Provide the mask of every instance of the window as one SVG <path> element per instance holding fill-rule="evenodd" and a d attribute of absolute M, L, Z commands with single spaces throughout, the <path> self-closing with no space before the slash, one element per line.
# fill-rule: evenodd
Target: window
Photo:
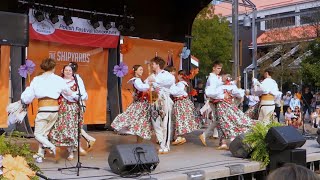
<path fill-rule="evenodd" d="M 308 14 L 302 14 L 300 17 L 300 24 L 306 24 L 319 23 L 320 21 L 320 7 L 316 8 L 312 8 L 299 10 L 301 11 L 299 12 L 307 12 L 314 11 Z"/>
<path fill-rule="evenodd" d="M 281 28 L 281 27 L 294 26 L 295 24 L 295 16 L 287 17 L 285 17 L 281 18 L 281 16 L 289 15 L 295 12 L 293 12 L 294 11 L 290 12 L 282 13 L 270 15 L 265 16 L 265 18 L 273 18 L 275 19 L 267 20 L 266 21 L 265 25 L 266 29 Z"/>

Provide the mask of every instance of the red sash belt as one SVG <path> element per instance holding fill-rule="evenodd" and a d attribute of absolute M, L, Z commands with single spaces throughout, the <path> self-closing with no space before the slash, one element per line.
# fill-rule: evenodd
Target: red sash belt
<path fill-rule="evenodd" d="M 182 100 L 189 97 L 187 96 L 182 96 L 180 97 L 174 97 L 173 100 L 175 101 L 180 100 Z"/>

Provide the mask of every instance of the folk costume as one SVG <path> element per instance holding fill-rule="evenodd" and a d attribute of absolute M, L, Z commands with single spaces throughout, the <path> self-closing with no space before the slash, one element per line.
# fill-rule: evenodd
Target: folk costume
<path fill-rule="evenodd" d="M 169 152 L 170 151 L 171 125 L 171 119 L 173 102 L 171 98 L 170 97 L 170 88 L 175 82 L 175 77 L 170 73 L 164 70 L 162 70 L 156 74 L 151 74 L 150 77 L 153 77 L 156 81 L 152 83 L 153 89 L 159 91 L 157 100 L 151 107 L 152 113 L 151 117 L 153 125 L 156 135 L 158 141 L 160 145 L 159 153 L 161 154 L 165 154 Z M 145 81 L 148 82 L 148 79 Z"/>
<path fill-rule="evenodd" d="M 276 81 L 271 78 L 267 77 L 269 78 L 266 78 L 260 83 L 257 79 L 253 78 L 253 87 L 254 85 L 253 92 L 254 94 L 260 97 L 259 114 L 258 120 L 266 122 L 269 122 L 271 117 L 272 117 L 275 109 L 275 97 L 279 95 L 281 93 L 278 88 Z"/>
<path fill-rule="evenodd" d="M 76 97 L 76 93 L 71 93 L 71 91 L 64 80 L 59 76 L 56 75 L 52 72 L 49 71 L 37 76 L 31 81 L 30 86 L 26 88 L 24 92 L 21 95 L 21 101 L 26 104 L 30 104 L 36 97 L 38 99 L 38 103 L 39 109 L 35 121 L 35 127 L 34 134 L 36 139 L 39 143 L 39 147 L 38 152 L 35 158 L 40 158 L 41 162 L 44 155 L 44 151 L 43 147 L 48 148 L 55 154 L 56 149 L 55 145 L 51 143 L 48 139 L 48 135 L 51 129 L 57 120 L 58 116 L 59 107 L 58 100 L 60 94 L 68 95 L 72 94 L 71 97 Z"/>
<path fill-rule="evenodd" d="M 127 82 L 133 84 L 134 93 L 133 94 L 133 103 L 130 104 L 126 111 L 118 115 L 114 120 L 111 125 L 117 132 L 124 129 L 130 133 L 144 139 L 150 140 L 153 130 L 152 125 L 150 119 L 150 113 L 149 94 L 147 93 L 150 87 L 149 85 L 142 82 L 140 78 L 134 77 Z"/>
<path fill-rule="evenodd" d="M 219 135 L 221 135 L 221 138 L 228 139 L 232 139 L 237 136 L 248 131 L 254 123 L 254 121 L 244 114 L 232 101 L 236 98 L 242 98 L 244 95 L 244 90 L 238 89 L 236 85 L 232 85 L 226 84 L 219 87 L 215 89 L 211 88 L 207 88 L 206 95 L 212 99 L 210 99 L 215 109 L 215 113 Z"/>
<path fill-rule="evenodd" d="M 208 127 L 206 129 L 199 137 L 203 145 L 207 146 L 206 141 L 206 137 L 208 137 L 209 133 L 213 131 L 214 132 L 213 136 L 217 138 L 218 136 L 218 132 L 216 126 L 217 126 L 215 114 L 215 108 L 208 100 L 207 102 L 201 110 L 203 112 L 204 112 L 212 113 L 212 120 Z M 207 94 L 208 89 L 214 90 L 215 89 L 222 85 L 223 85 L 222 79 L 221 76 L 217 75 L 214 73 L 210 73 L 206 85 L 205 92 L 206 96 Z M 208 107 L 209 105 L 211 110 L 208 110 Z"/>
<path fill-rule="evenodd" d="M 70 160 L 73 159 L 73 152 L 74 148 L 78 147 L 78 125 L 82 126 L 83 120 L 83 112 L 78 104 L 79 94 L 78 85 L 81 93 L 81 98 L 83 101 L 88 99 L 88 95 L 85 89 L 83 82 L 77 84 L 74 78 L 70 79 L 64 79 L 64 80 L 72 91 L 78 95 L 72 97 L 66 96 L 62 94 L 59 98 L 59 104 L 60 106 L 58 115 L 58 119 L 54 125 L 51 131 L 49 136 L 52 143 L 56 146 L 61 146 L 68 147 L 69 155 L 68 159 Z M 78 118 L 79 112 L 80 116 Z"/>
<path fill-rule="evenodd" d="M 186 81 L 180 81 L 170 87 L 170 93 L 173 97 L 174 102 L 173 109 L 173 115 L 175 119 L 175 136 L 178 138 L 171 144 L 175 145 L 182 144 L 186 142 L 186 139 L 182 136 L 195 130 L 199 129 L 199 122 L 195 117 L 195 108 L 193 102 L 189 99 L 188 94 L 186 91 L 186 86 L 187 88 L 188 84 Z"/>

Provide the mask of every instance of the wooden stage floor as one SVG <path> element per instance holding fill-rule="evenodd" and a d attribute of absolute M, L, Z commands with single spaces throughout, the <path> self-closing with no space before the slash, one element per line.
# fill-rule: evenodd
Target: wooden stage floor
<path fill-rule="evenodd" d="M 159 155 L 160 162 L 157 168 L 148 176 L 139 177 L 138 179 L 180 180 L 188 180 L 188 175 L 186 173 L 200 170 L 204 172 L 205 179 L 214 179 L 231 176 L 229 167 L 233 165 L 241 165 L 244 169 L 244 173 L 248 173 L 261 171 L 259 163 L 246 159 L 234 158 L 229 151 L 221 151 L 214 149 L 218 144 L 218 140 L 208 139 L 208 147 L 203 147 L 197 135 L 202 132 L 196 132 L 191 134 L 187 138 L 188 142 L 186 144 L 179 146 L 172 146 L 172 149 L 169 154 L 163 155 Z M 65 160 L 67 156 L 66 150 L 62 150 L 61 159 L 57 164 L 49 154 L 45 161 L 39 165 L 46 177 L 53 179 L 88 179 L 92 180 L 109 179 L 124 179 L 112 173 L 107 161 L 110 149 L 113 145 L 122 144 L 130 144 L 135 143 L 136 138 L 133 136 L 121 136 L 108 131 L 104 131 L 102 132 L 90 132 L 97 140 L 93 150 L 86 156 L 81 156 L 82 166 L 99 167 L 101 170 L 90 170 L 82 168 L 80 170 L 80 176 L 76 176 L 76 169 L 59 171 L 58 168 L 70 167 L 75 166 L 77 162 L 77 157 L 72 161 Z M 301 148 L 307 149 L 307 162 L 316 161 L 320 160 L 320 145 L 314 140 L 308 140 L 306 144 Z M 36 150 L 37 144 L 34 139 L 29 139 L 32 149 Z M 153 143 L 147 141 L 144 143 Z"/>

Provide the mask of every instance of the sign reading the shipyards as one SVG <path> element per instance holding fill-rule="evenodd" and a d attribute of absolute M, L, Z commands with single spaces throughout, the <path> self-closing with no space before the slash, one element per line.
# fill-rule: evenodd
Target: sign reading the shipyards
<path fill-rule="evenodd" d="M 107 107 L 107 93 L 108 49 L 104 48 L 89 47 L 49 42 L 35 40 L 31 40 L 28 49 L 28 59 L 32 59 L 36 66 L 35 72 L 30 76 L 32 78 L 42 72 L 40 65 L 43 59 L 50 57 L 56 61 L 56 74 L 60 75 L 64 66 L 69 64 L 69 62 L 77 62 L 79 68 L 77 72 L 83 80 L 89 97 L 86 102 L 86 111 L 84 114 L 84 124 L 105 124 L 107 117 L 106 111 Z M 31 126 L 33 126 L 36 113 L 32 114 L 31 106 L 29 106 L 28 116 L 30 121 Z M 37 110 L 37 101 L 33 101 L 33 108 Z"/>
<path fill-rule="evenodd" d="M 54 24 L 48 19 L 42 20 L 44 21 L 38 22 L 34 17 L 32 8 L 29 13 L 29 26 L 30 38 L 33 39 L 45 41 L 61 43 L 66 44 L 73 44 L 85 46 L 90 47 L 115 48 L 116 48 L 119 40 L 120 32 L 116 28 L 112 28 L 107 30 L 102 26 L 102 22 L 98 22 L 101 24 L 99 28 L 94 29 L 87 19 L 84 19 L 76 17 L 72 17 L 73 23 L 67 26 L 63 20 L 63 16 L 59 16 L 59 21 Z"/>

